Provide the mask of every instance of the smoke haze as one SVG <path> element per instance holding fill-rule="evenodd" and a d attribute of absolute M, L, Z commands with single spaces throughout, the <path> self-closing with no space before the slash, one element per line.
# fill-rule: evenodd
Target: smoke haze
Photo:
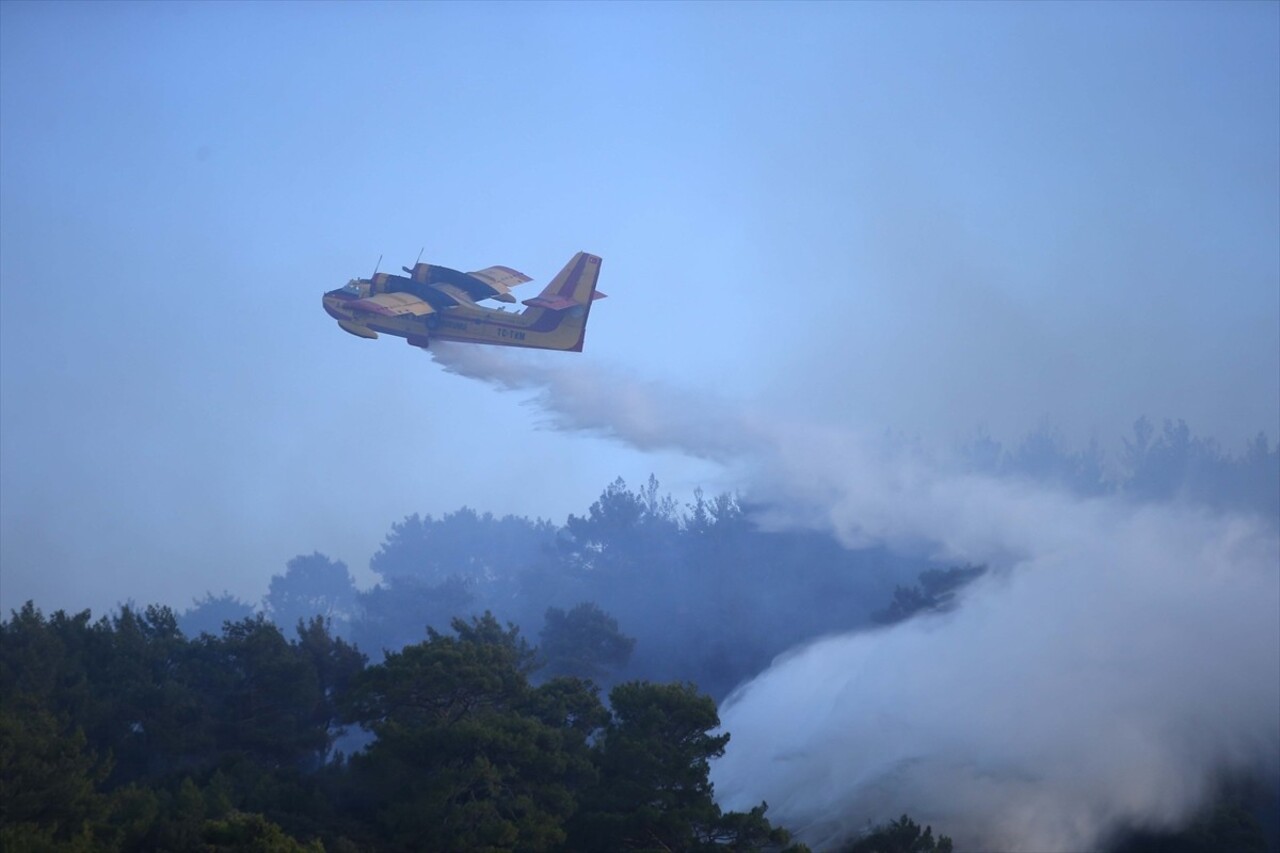
<path fill-rule="evenodd" d="M 1280 432 L 1280 4 L 738 4 L 732 17 L 713 4 L 0 4 L 0 606 L 107 610 L 125 599 L 178 605 L 220 589 L 256 603 L 295 554 L 333 557 L 407 618 L 400 638 L 419 638 L 426 615 L 370 563 L 391 520 L 458 510 L 562 519 L 589 506 L 602 483 L 656 474 L 680 492 L 738 490 L 754 521 L 769 529 L 821 528 L 851 547 L 882 542 L 899 555 L 990 565 L 952 613 L 809 644 L 778 661 L 721 708 L 732 741 L 715 777 L 725 804 L 769 799 L 771 814 L 816 844 L 905 810 L 970 846 L 1077 848 L 1103 843 L 1114 828 L 1187 816 L 1221 770 L 1276 762 L 1278 454 L 1222 461 L 1184 430 L 1160 446 L 1159 418 L 1179 416 L 1229 452 L 1257 431 Z M 350 278 L 412 262 L 470 269 L 507 263 L 547 281 L 577 248 L 604 257 L 603 289 L 582 356 L 442 346 L 431 355 L 452 377 L 399 340 L 360 341 L 338 330 L 317 301 Z M 1071 477 L 1017 463 L 983 468 L 945 445 L 978 426 L 1005 441 L 1046 422 L 1074 446 L 1113 440 L 1141 414 L 1158 419 L 1145 478 L 1090 499 Z M 883 600 L 798 582 L 756 552 L 748 592 L 776 620 L 754 630 L 810 636 L 864 618 Z M 707 558 L 714 570 L 681 588 L 677 562 L 644 590 L 655 600 L 719 604 L 706 636 L 741 612 L 719 582 L 739 564 Z M 758 655 L 742 649 L 717 695 L 764 666 L 782 641 Z M 543 600 L 506 585 L 536 628 L 543 603 L 570 609 L 582 599 Z M 457 545 L 482 539 L 465 514 L 440 526 Z M 1233 500 L 1170 503 L 1179 485 Z M 904 576 L 885 567 L 876 584 L 849 584 L 888 593 Z M 466 605 L 455 599 L 432 613 L 442 627 Z M 806 624 L 804 604 L 819 599 L 831 609 Z"/>
<path fill-rule="evenodd" d="M 533 400 L 549 417 L 549 425 L 556 429 L 589 431 L 614 438 L 643 451 L 674 449 L 693 456 L 728 464 L 759 445 L 762 437 L 741 417 L 704 395 L 683 391 L 618 371 L 567 369 L 561 356 L 532 352 L 515 355 L 502 349 L 434 342 L 429 353 L 446 371 L 485 381 L 505 389 L 535 391 Z"/>
<path fill-rule="evenodd" d="M 826 638 L 784 656 L 725 701 L 720 718 L 733 740 L 712 774 L 723 806 L 740 810 L 768 800 L 771 816 L 820 849 L 867 825 L 906 811 L 951 833 L 963 849 L 1076 850 L 1095 848 L 1124 827 L 1173 827 L 1203 805 L 1222 773 L 1280 770 L 1280 540 L 1273 522 L 1256 516 L 1215 514 L 1193 505 L 1138 503 L 1114 496 L 1085 499 L 1027 480 L 972 475 L 920 448 L 847 431 L 770 421 L 708 395 L 691 394 L 580 363 L 567 366 L 501 351 L 442 348 L 432 354 L 446 369 L 514 390 L 529 391 L 554 428 L 600 432 L 643 449 L 676 449 L 729 466 L 766 524 L 783 526 L 818 517 L 849 546 L 885 542 L 956 560 L 988 563 L 995 569 L 966 590 L 959 609 L 879 630 Z"/>

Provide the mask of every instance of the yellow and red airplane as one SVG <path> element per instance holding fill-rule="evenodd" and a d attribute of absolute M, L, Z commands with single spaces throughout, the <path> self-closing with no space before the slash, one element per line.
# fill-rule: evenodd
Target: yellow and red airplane
<path fill-rule="evenodd" d="M 538 296 L 522 301 L 526 308 L 518 312 L 478 305 L 479 300 L 494 299 L 508 304 L 516 301 L 509 289 L 533 279 L 506 266 L 492 266 L 472 273 L 418 262 L 413 268 L 403 267 L 406 276 L 375 272 L 370 279 L 354 279 L 342 288 L 323 294 L 323 306 L 345 331 L 363 338 L 376 339 L 379 332 L 406 338 L 410 345 L 426 348 L 432 339 L 581 352 L 592 301 L 606 296 L 596 290 L 601 261 L 600 257 L 579 251 Z"/>

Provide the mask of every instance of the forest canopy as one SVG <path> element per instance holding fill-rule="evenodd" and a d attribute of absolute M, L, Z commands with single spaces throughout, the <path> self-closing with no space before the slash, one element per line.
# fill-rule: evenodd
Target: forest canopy
<path fill-rule="evenodd" d="M 721 729 L 716 703 L 786 650 L 832 632 L 883 630 L 906 619 L 947 619 L 989 567 L 947 564 L 878 547 L 851 550 L 820 530 L 764 531 L 752 523 L 752 505 L 738 495 L 697 493 L 682 507 L 652 478 L 637 490 L 616 479 L 585 512 L 562 525 L 462 508 L 438 518 L 414 515 L 395 523 L 369 565 L 378 582 L 359 590 L 346 564 L 319 553 L 298 555 L 271 579 L 261 606 L 210 591 L 181 614 L 166 606 L 124 604 L 109 615 L 43 613 L 31 601 L 0 623 L 0 848 L 18 850 L 799 850 L 762 803 L 746 811 L 724 811 L 716 802 L 708 768 L 733 738 Z M 1235 458 L 1169 422 L 1161 435 L 1143 420 L 1126 446 L 1124 475 L 1108 479 L 1091 453 L 1071 454 L 1045 432 L 1009 452 L 987 440 L 969 447 L 968 465 L 1004 475 L 1049 476 L 1077 494 L 1187 500 L 1274 513 L 1280 454 L 1261 437 Z M 1233 788 L 1183 834 L 1163 835 L 1139 827 L 1115 840 L 1120 850 L 1266 849 L 1255 813 L 1258 793 Z M 848 851 L 949 851 L 952 840 L 903 814 L 846 842 Z"/>

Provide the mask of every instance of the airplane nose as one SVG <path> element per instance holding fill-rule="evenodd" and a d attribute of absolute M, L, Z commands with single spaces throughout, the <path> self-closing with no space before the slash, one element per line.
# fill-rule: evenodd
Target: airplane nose
<path fill-rule="evenodd" d="M 327 314 L 336 319 L 344 319 L 344 315 L 337 311 L 337 300 L 328 294 L 325 294 L 322 298 L 322 305 Z"/>

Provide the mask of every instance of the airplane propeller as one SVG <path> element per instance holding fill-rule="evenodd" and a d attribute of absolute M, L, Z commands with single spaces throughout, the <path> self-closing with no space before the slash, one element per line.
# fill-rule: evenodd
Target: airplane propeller
<path fill-rule="evenodd" d="M 415 262 L 415 269 L 420 260 L 422 255 L 425 250 L 425 247 L 422 247 L 417 258 Z M 414 269 L 403 265 L 402 270 L 406 273 L 412 275 Z"/>

